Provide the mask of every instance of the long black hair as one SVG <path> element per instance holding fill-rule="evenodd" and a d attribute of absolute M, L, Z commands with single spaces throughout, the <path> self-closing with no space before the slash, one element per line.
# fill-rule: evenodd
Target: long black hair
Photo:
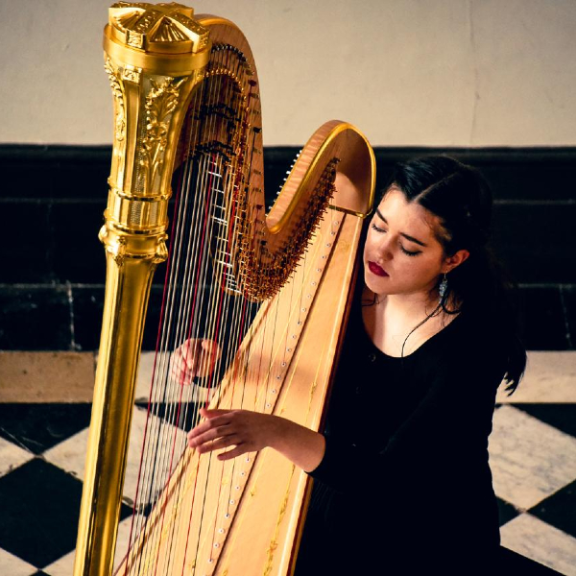
<path fill-rule="evenodd" d="M 442 309 L 449 314 L 460 313 L 464 315 L 480 314 L 485 318 L 491 318 L 503 339 L 507 358 L 505 377 L 509 394 L 513 393 L 518 385 L 526 366 L 526 351 L 519 338 L 516 313 L 512 298 L 512 285 L 501 266 L 495 258 L 489 244 L 492 210 L 492 192 L 486 180 L 478 170 L 447 156 L 429 156 L 408 161 L 397 165 L 388 184 L 384 190 L 384 195 L 392 187 L 402 192 L 408 202 L 416 202 L 440 219 L 440 226 L 435 227 L 435 233 L 447 256 L 451 256 L 461 249 L 469 250 L 470 256 L 446 276 L 447 284 L 441 299 Z"/>

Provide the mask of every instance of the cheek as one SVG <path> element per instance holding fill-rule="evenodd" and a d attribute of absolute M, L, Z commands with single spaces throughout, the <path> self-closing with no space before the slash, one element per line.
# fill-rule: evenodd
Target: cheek
<path fill-rule="evenodd" d="M 440 265 L 436 258 L 430 258 L 422 255 L 420 256 L 402 258 L 402 262 L 397 265 L 405 277 L 416 280 L 420 280 L 425 283 L 441 274 Z"/>

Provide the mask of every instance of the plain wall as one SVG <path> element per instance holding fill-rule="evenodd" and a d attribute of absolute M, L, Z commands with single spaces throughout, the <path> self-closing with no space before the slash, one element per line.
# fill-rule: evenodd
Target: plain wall
<path fill-rule="evenodd" d="M 362 128 L 375 146 L 576 146 L 576 3 L 572 0 L 365 0 L 353 3 L 348 0 L 198 0 L 193 4 L 197 13 L 214 13 L 236 21 L 252 45 L 259 71 L 263 106 L 264 138 L 267 145 L 301 145 L 318 125 L 330 118 L 347 120 Z M 108 144 L 112 134 L 112 98 L 103 65 L 101 40 L 110 0 L 0 0 L 0 143 Z"/>

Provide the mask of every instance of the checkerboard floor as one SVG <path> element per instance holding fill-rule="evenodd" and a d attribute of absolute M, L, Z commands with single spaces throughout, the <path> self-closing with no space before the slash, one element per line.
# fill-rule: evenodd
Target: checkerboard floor
<path fill-rule="evenodd" d="M 550 371 L 558 370 L 558 365 L 551 367 L 555 353 L 532 353 L 525 388 L 509 399 L 499 395 L 489 450 L 495 490 L 499 500 L 502 545 L 566 576 L 576 576 L 576 397 L 576 353 L 565 353 L 563 375 L 550 380 Z M 71 576 L 72 570 L 87 437 L 91 407 L 89 403 L 26 402 L 24 390 L 22 402 L 0 402 L 0 574 L 4 576 Z M 135 480 L 139 442 L 136 433 L 131 443 L 125 494 L 130 494 Z M 134 407 L 135 430 L 142 430 L 147 414 L 140 401 Z M 127 518 L 131 509 L 126 503 L 121 512 L 122 519 Z M 120 524 L 119 540 L 122 540 L 128 520 Z M 141 370 L 146 371 L 147 361 L 144 357 Z M 455 501 L 455 507 L 467 504 Z"/>

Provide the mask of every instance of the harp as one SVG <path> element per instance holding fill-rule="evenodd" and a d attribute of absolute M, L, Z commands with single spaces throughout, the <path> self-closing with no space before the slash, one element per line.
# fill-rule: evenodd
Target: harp
<path fill-rule="evenodd" d="M 266 212 L 263 190 L 263 155 L 258 82 L 253 57 L 244 35 L 233 23 L 215 16 L 194 16 L 193 10 L 177 4 L 159 5 L 114 3 L 104 34 L 105 65 L 114 99 L 114 138 L 108 202 L 100 237 L 105 247 L 107 266 L 105 304 L 74 571 L 75 576 L 111 575 L 122 495 L 140 349 L 152 278 L 156 266 L 164 261 L 166 279 L 145 436 L 126 553 L 116 572 L 121 575 L 289 574 L 293 569 L 311 483 L 305 474 L 277 454 L 266 450 L 224 463 L 185 447 L 183 429 L 198 421 L 198 405 L 243 408 L 277 414 L 318 430 L 321 422 L 348 307 L 362 220 L 371 209 L 375 178 L 373 153 L 364 136 L 350 124 L 331 120 L 316 131 L 299 154 L 273 206 Z M 198 337 L 217 341 L 222 352 L 210 376 L 190 386 L 175 381 L 171 367 L 174 350 Z"/>

